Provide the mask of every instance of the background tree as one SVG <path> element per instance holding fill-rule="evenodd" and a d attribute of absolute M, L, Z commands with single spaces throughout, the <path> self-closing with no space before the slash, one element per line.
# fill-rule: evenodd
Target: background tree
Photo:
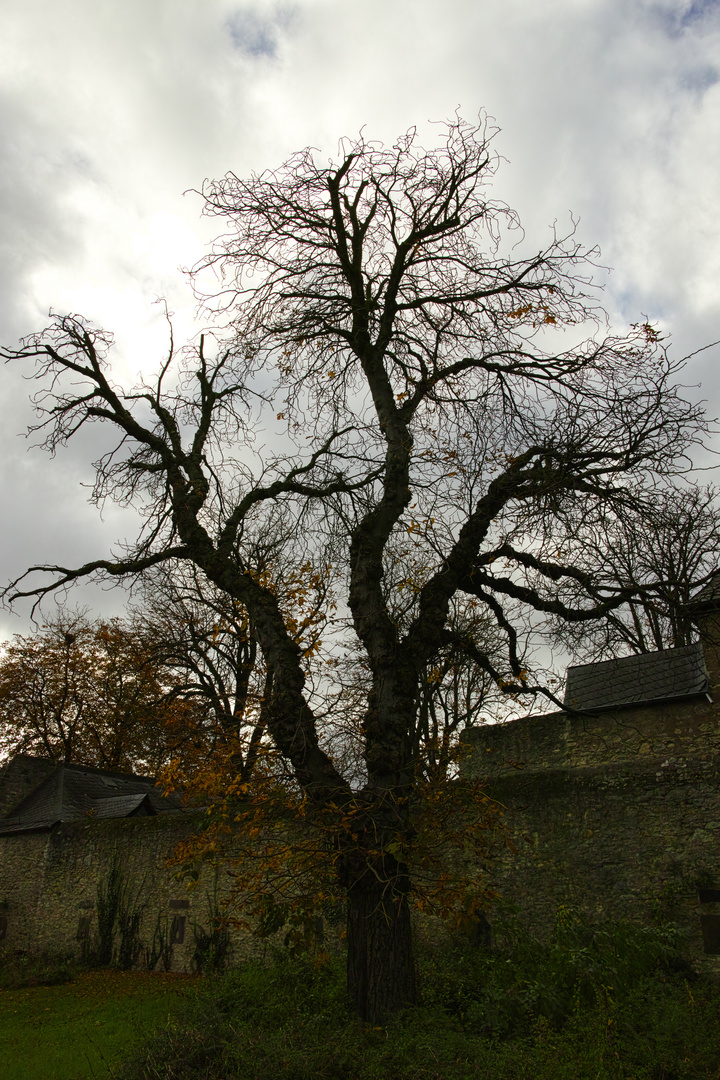
<path fill-rule="evenodd" d="M 265 709 L 272 696 L 272 672 L 264 662 L 250 615 L 243 605 L 206 579 L 192 562 L 171 567 L 164 563 L 152 569 L 140 582 L 137 602 L 132 606 L 133 620 L 143 626 L 147 640 L 152 643 L 153 657 L 166 682 L 168 700 L 189 703 L 199 726 L 192 743 L 196 751 L 194 756 L 186 745 L 163 779 L 197 795 L 200 789 L 205 802 L 224 797 L 232 784 L 247 784 L 267 738 Z M 330 606 L 328 576 L 312 574 L 307 566 L 293 567 L 289 556 L 272 576 L 273 586 L 287 614 L 286 619 L 305 660 L 307 677 L 314 675 L 313 661 L 326 617 L 322 604 Z M 268 537 L 254 552 L 254 573 L 270 581 L 270 560 L 279 541 Z"/>
<path fill-rule="evenodd" d="M 189 702 L 198 716 L 201 733 L 194 743 L 196 755 L 184 754 L 175 759 L 171 771 L 165 770 L 165 780 L 188 789 L 197 784 L 200 773 L 214 774 L 216 784 L 226 786 L 229 770 L 244 783 L 253 769 L 262 740 L 264 727 L 262 709 L 265 695 L 271 688 L 270 676 L 264 668 L 247 612 L 235 601 L 200 578 L 196 568 L 183 566 L 171 572 L 162 565 L 148 575 L 142 586 L 143 603 L 133 608 L 135 617 L 143 620 L 154 644 L 154 658 L 169 685 L 169 700 Z"/>
<path fill-rule="evenodd" d="M 621 656 L 629 652 L 640 653 L 683 646 L 697 640 L 697 628 L 690 616 L 689 602 L 696 591 L 707 584 L 720 567 L 720 509 L 715 488 L 688 483 L 654 491 L 651 505 L 643 498 L 623 514 L 585 523 L 579 521 L 564 554 L 595 586 L 596 591 L 622 583 L 635 585 L 635 590 L 625 603 L 598 621 L 582 625 L 555 618 L 551 620 L 550 638 L 574 657 L 590 662 Z M 577 581 L 566 581 L 566 603 L 572 603 L 580 588 Z"/>
<path fill-rule="evenodd" d="M 452 631 L 446 642 L 423 670 L 418 671 L 418 698 L 414 725 L 408 733 L 414 760 L 426 782 L 456 779 L 460 734 L 465 726 L 482 722 L 481 715 L 502 718 L 513 705 L 502 689 L 502 681 L 468 655 L 470 650 L 480 652 L 488 657 L 493 670 L 508 675 L 505 642 L 483 605 L 473 597 L 455 597 L 448 615 L 448 626 Z M 356 645 L 332 666 L 337 692 L 326 712 L 332 719 L 325 729 L 325 741 L 332 749 L 333 760 L 344 754 L 349 772 L 353 761 L 355 776 L 365 781 L 362 721 L 368 696 L 372 690 L 372 676 L 363 650 Z M 411 593 L 418 587 L 417 578 L 411 575 L 412 561 L 408 558 L 405 572 L 408 576 L 402 586 Z"/>
<path fill-rule="evenodd" d="M 587 336 L 597 309 L 588 284 L 594 265 L 572 236 L 552 235 L 546 249 L 522 259 L 508 241 L 519 240 L 515 214 L 486 193 L 495 165 L 487 130 L 457 121 L 446 124 L 440 149 L 424 152 L 411 132 L 391 148 L 361 140 L 342 146 L 338 163 L 319 164 L 310 149 L 295 156 L 280 170 L 243 180 L 231 174 L 205 187 L 206 211 L 228 223 L 206 266 L 220 277 L 213 308 L 225 329 L 165 358 L 155 381 L 122 391 L 111 378 L 107 358 L 112 338 L 75 316 L 61 317 L 6 356 L 37 362 L 39 427 L 51 452 L 96 420 L 119 436 L 98 464 L 95 499 L 115 498 L 142 507 L 145 524 L 134 547 L 78 567 L 34 567 L 9 587 L 8 596 L 39 596 L 87 576 L 133 578 L 162 563 L 188 562 L 248 612 L 273 685 L 266 711 L 268 733 L 303 794 L 309 820 L 327 839 L 325 857 L 347 899 L 348 986 L 362 1016 L 377 1022 L 416 996 L 410 910 L 415 817 L 424 792 L 416 731 L 424 675 L 448 648 L 472 661 L 507 694 L 530 695 L 543 691 L 523 662 L 517 612 L 586 623 L 612 611 L 635 591 L 632 582 L 598 587 L 562 557 L 570 521 L 594 522 L 648 504 L 704 430 L 701 411 L 681 399 L 670 360 L 652 327 L 640 324 L 624 337 Z M 252 565 L 254 543 L 275 526 L 278 516 L 293 524 L 294 565 L 331 568 L 367 667 L 369 687 L 362 716 L 364 782 L 358 787 L 321 745 L 315 699 L 306 691 L 307 661 L 278 588 Z M 477 601 L 503 640 L 502 664 L 450 618 L 455 597 Z M 411 601 L 392 579 L 411 536 L 425 553 Z M 582 587 L 572 605 L 563 600 L 562 584 L 570 578 Z M 557 555 L 540 557 L 553 538 Z"/>
<path fill-rule="evenodd" d="M 187 743 L 197 738 L 197 714 L 189 705 L 168 699 L 162 671 L 156 660 L 153 640 L 123 620 L 91 621 L 83 613 L 61 612 L 33 635 L 17 636 L 3 648 L 0 663 L 0 749 L 3 755 L 25 753 L 112 770 L 156 774 L 161 766 L 180 754 Z"/>

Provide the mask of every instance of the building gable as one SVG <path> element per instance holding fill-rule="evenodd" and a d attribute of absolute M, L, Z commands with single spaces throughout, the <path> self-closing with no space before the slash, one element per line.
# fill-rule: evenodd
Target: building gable
<path fill-rule="evenodd" d="M 51 763 L 53 768 L 0 822 L 0 835 L 48 829 L 61 822 L 81 821 L 93 818 L 101 819 L 182 812 L 181 804 L 177 797 L 160 795 L 152 778 L 100 770 L 75 764 Z M 0 804 L 2 801 L 2 777 L 0 777 Z M 37 777 L 42 770 L 36 770 Z"/>

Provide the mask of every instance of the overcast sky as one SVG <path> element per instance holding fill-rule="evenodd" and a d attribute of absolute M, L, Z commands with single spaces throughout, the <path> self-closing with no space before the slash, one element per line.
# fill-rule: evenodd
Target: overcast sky
<path fill-rule="evenodd" d="M 416 124 L 426 144 L 432 141 L 430 122 L 459 112 L 471 120 L 484 108 L 502 129 L 495 145 L 505 159 L 493 191 L 520 213 L 531 246 L 545 242 L 551 222 L 578 218 L 580 240 L 598 245 L 609 268 L 604 302 L 617 329 L 646 316 L 672 334 L 674 355 L 684 355 L 720 338 L 720 0 L 307 0 L 239 5 L 228 0 L 28 0 L 4 4 L 0 21 L 0 341 L 8 345 L 46 323 L 48 310 L 80 312 L 118 336 L 117 363 L 129 374 L 153 367 L 165 346 L 155 297 L 166 296 L 182 331 L 191 332 L 192 300 L 178 267 L 194 264 L 213 235 L 212 222 L 200 220 L 201 200 L 192 192 L 208 177 L 263 170 L 310 143 L 330 157 L 340 137 L 364 130 L 368 137 L 389 140 Z M 103 523 L 87 501 L 93 438 L 85 438 L 53 460 L 24 441 L 28 387 L 15 370 L 2 371 L 0 580 L 19 574 L 30 561 L 75 563 L 107 554 L 112 542 L 132 530 L 134 521 L 108 507 Z M 719 349 L 705 351 L 692 362 L 686 380 L 720 412 Z M 77 595 L 108 615 L 122 610 L 122 595 L 97 591 Z M 0 635 L 25 630 L 30 608 L 19 606 L 16 615 L 0 614 Z"/>

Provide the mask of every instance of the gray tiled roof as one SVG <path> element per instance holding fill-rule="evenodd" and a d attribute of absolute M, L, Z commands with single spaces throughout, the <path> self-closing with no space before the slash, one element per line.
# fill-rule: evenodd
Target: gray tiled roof
<path fill-rule="evenodd" d="M 96 800 L 92 809 L 96 818 L 111 818 L 144 815 L 152 815 L 157 812 L 152 806 L 149 796 L 146 792 L 145 794 L 134 794 L 122 795 Z"/>
<path fill-rule="evenodd" d="M 648 654 L 640 654 L 595 664 L 568 667 L 565 706 L 580 711 L 589 711 L 650 703 L 697 696 L 708 692 L 709 684 L 701 644 L 695 644 Z"/>
<path fill-rule="evenodd" d="M 57 767 L 57 762 L 50 759 L 38 758 L 23 754 L 17 754 L 0 768 L 0 818 L 4 817 L 28 795 L 53 773 Z"/>
<path fill-rule="evenodd" d="M 4 818 L 0 820 L 0 835 L 48 828 L 57 823 L 80 820 L 123 817 L 181 811 L 181 804 L 175 796 L 165 797 L 160 794 L 151 778 L 108 772 L 78 765 L 59 763 L 46 780 L 42 782 Z"/>
<path fill-rule="evenodd" d="M 709 582 L 697 593 L 692 597 L 688 605 L 689 610 L 701 611 L 704 608 L 715 608 L 720 602 L 720 570 L 713 575 Z"/>

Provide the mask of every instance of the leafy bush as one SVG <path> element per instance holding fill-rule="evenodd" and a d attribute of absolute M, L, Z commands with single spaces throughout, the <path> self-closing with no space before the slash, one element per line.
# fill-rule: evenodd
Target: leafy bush
<path fill-rule="evenodd" d="M 511 911 L 494 923 L 494 931 L 503 941 L 503 949 L 469 949 L 462 940 L 429 958 L 425 978 L 425 1003 L 439 1006 L 459 1020 L 469 1030 L 496 1037 L 506 1037 L 542 1018 L 557 1027 L 580 1009 L 611 1005 L 624 996 L 643 978 L 658 971 L 682 966 L 677 955 L 679 932 L 672 926 L 648 929 L 628 923 L 616 923 L 598 927 L 587 926 L 574 910 L 564 907 L 558 910 L 553 938 L 546 945 L 536 940 Z"/>
<path fill-rule="evenodd" d="M 352 1046 L 340 1046 L 335 1053 L 328 1045 L 327 1032 L 355 1028 L 356 1037 L 362 1034 L 362 1025 L 349 1016 L 343 985 L 344 975 L 339 962 L 324 955 L 314 960 L 278 955 L 274 964 L 266 966 L 251 962 L 211 982 L 208 988 L 197 995 L 186 1016 L 158 1031 L 134 1060 L 127 1062 L 117 1074 L 118 1080 L 137 1080 L 148 1077 L 170 1080 L 205 1080 L 219 1076 L 273 1078 L 284 1076 L 305 1076 L 304 1063 L 313 1069 L 307 1075 L 319 1078 L 352 1075 L 342 1068 L 351 1064 Z M 318 1062 L 324 1054 L 329 1072 L 319 1068 Z"/>
<path fill-rule="evenodd" d="M 193 924 L 192 929 L 194 941 L 193 961 L 193 968 L 199 974 L 216 974 L 226 969 L 232 950 L 232 941 L 229 930 L 224 924 L 218 921 L 212 921 L 209 931 L 199 924 Z"/>
<path fill-rule="evenodd" d="M 299 957 L 278 954 L 271 965 L 249 963 L 207 984 L 184 1015 L 157 1031 L 137 1056 L 118 1069 L 115 1080 L 437 1080 L 627 1080 L 719 1080 L 720 1056 L 716 1034 L 720 1009 L 720 987 L 696 979 L 692 984 L 671 969 L 675 936 L 672 930 L 646 931 L 632 926 L 584 927 L 572 912 L 561 911 L 553 942 L 540 944 L 509 919 L 502 950 L 478 950 L 460 942 L 421 963 L 424 1005 L 407 1010 L 383 1028 L 369 1028 L 351 1014 L 345 995 L 343 961 L 321 954 Z"/>

